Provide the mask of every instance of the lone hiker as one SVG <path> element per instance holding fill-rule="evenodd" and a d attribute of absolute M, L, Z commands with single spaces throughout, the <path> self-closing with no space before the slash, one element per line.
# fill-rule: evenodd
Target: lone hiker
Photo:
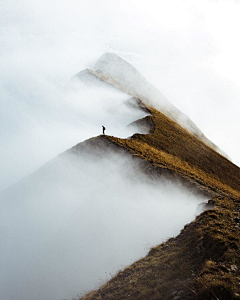
<path fill-rule="evenodd" d="M 103 131 L 103 135 L 105 135 L 105 129 L 107 129 L 103 126 L 102 125 Z"/>

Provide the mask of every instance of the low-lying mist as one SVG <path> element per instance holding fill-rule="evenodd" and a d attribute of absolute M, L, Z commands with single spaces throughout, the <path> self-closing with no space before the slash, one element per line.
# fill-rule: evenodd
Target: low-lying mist
<path fill-rule="evenodd" d="M 129 157 L 115 153 L 105 152 L 105 157 L 84 154 L 78 155 L 69 154 L 62 155 L 53 160 L 29 177 L 22 181 L 1 195 L 0 210 L 0 235 L 1 239 L 0 258 L 1 271 L 0 276 L 0 298 L 15 300 L 61 300 L 100 286 L 120 269 L 145 255 L 150 247 L 155 245 L 168 238 L 176 235 L 186 223 L 193 219 L 198 204 L 207 199 L 202 196 L 193 194 L 179 183 L 167 180 L 163 177 L 155 180 L 140 172 L 138 164 Z"/>
<path fill-rule="evenodd" d="M 0 133 L 1 138 L 0 159 L 0 191 L 5 189 L 14 183 L 33 172 L 45 163 L 67 149 L 88 138 L 102 134 L 102 125 L 106 126 L 106 134 L 122 137 L 127 137 L 135 133 L 136 128 L 127 127 L 128 124 L 147 115 L 144 112 L 130 107 L 124 104 L 131 96 L 115 89 L 109 85 L 97 81 L 86 84 L 83 80 L 73 81 L 64 85 L 54 82 L 39 75 L 36 75 L 32 78 L 25 78 L 24 75 L 20 78 L 13 78 L 13 83 L 6 83 L 6 87 L 2 91 L 0 87 L 0 94 L 3 94 L 1 105 L 2 111 Z M 17 89 L 14 83 L 14 79 L 17 81 Z"/>

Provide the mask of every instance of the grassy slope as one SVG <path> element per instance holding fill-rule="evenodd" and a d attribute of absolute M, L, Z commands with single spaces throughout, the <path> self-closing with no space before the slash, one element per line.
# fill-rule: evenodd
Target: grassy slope
<path fill-rule="evenodd" d="M 150 162 L 155 166 L 168 169 L 197 183 L 203 185 L 203 187 L 216 192 L 220 192 L 224 195 L 235 197 L 240 197 L 240 169 L 224 157 L 209 147 L 196 137 L 189 133 L 180 126 L 158 111 L 154 108 L 148 107 L 149 112 L 153 115 L 147 117 L 149 122 L 153 125 L 149 135 L 136 134 L 130 139 L 121 139 L 113 137 L 108 137 L 114 142 L 126 148 L 134 154 Z"/>
<path fill-rule="evenodd" d="M 100 299 L 161 299 L 165 300 L 172 299 L 229 299 L 240 299 L 240 275 L 239 270 L 240 266 L 239 253 L 240 246 L 239 227 L 240 220 L 239 216 L 240 176 L 240 169 L 222 156 L 155 109 L 148 106 L 147 110 L 152 114 L 146 118 L 151 125 L 150 135 L 135 134 L 131 139 L 123 139 L 107 136 L 101 136 L 123 148 L 138 157 L 150 162 L 155 170 L 167 169 L 211 191 L 218 192 L 222 196 L 215 196 L 210 202 L 215 206 L 199 215 L 194 222 L 185 226 L 180 235 L 152 249 L 147 256 L 120 272 L 111 280 L 97 291 L 91 292 L 81 300 Z"/>

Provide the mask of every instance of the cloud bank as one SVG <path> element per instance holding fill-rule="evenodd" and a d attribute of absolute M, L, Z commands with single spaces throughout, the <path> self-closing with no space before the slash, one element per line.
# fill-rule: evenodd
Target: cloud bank
<path fill-rule="evenodd" d="M 130 97 L 130 96 L 100 82 L 94 82 L 89 85 L 82 81 L 73 81 L 64 86 L 60 86 L 38 78 L 31 79 L 30 81 L 22 76 L 20 80 L 27 83 L 27 88 L 17 85 L 17 92 L 13 87 L 9 87 L 7 95 L 3 99 L 2 108 L 4 112 L 2 115 L 0 132 L 2 137 L 3 146 L 0 151 L 1 162 L 0 183 L 0 190 L 2 190 L 11 184 L 32 172 L 50 159 L 62 152 L 87 138 L 101 134 L 101 126 L 103 125 L 107 128 L 106 134 L 122 137 L 127 137 L 133 134 L 135 129 L 130 129 L 127 125 L 132 122 L 147 115 L 124 104 Z"/>
<path fill-rule="evenodd" d="M 158 244 L 163 240 L 176 235 L 185 224 L 193 219 L 198 204 L 207 199 L 202 196 L 191 193 L 179 183 L 162 179 L 154 180 L 140 173 L 138 164 L 128 157 L 115 153 L 105 152 L 105 157 L 82 155 L 66 155 L 56 158 L 32 175 L 2 194 L 0 205 L 0 221 L 1 239 L 0 262 L 1 266 L 0 285 L 0 298 L 16 300 L 46 300 L 69 299 L 76 294 L 85 292 L 90 289 L 97 288 L 119 270 L 145 255 L 150 247 Z"/>

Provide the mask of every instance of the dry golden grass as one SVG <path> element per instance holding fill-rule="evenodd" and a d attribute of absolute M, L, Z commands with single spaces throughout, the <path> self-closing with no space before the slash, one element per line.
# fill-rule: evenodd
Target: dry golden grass
<path fill-rule="evenodd" d="M 129 139 L 124 139 L 108 136 L 110 140 L 129 151 L 134 155 L 140 157 L 158 167 L 168 169 L 179 175 L 188 179 L 214 192 L 218 192 L 224 195 L 235 197 L 240 197 L 240 169 L 227 159 L 205 144 L 196 137 L 185 130 L 177 124 L 161 113 L 154 108 L 148 107 L 149 112 L 153 115 L 146 117 L 151 125 L 151 129 L 150 134 L 135 134 Z"/>

